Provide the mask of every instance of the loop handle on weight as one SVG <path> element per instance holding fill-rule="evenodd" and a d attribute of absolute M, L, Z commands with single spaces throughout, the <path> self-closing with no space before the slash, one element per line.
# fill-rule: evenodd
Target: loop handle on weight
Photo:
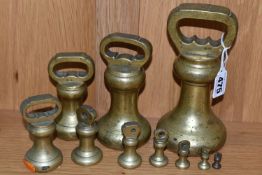
<path fill-rule="evenodd" d="M 20 108 L 20 112 L 21 112 L 24 119 L 29 123 L 36 123 L 45 122 L 50 121 L 48 122 L 53 122 L 56 117 L 61 113 L 62 107 L 60 103 L 57 98 L 49 94 L 41 94 L 43 95 L 38 95 L 30 97 L 26 99 L 21 103 Z M 27 110 L 32 107 L 35 106 L 39 105 L 43 105 L 44 104 L 54 104 L 55 106 L 55 107 L 46 111 L 42 112 L 43 111 L 35 112 L 28 112 Z"/>
<path fill-rule="evenodd" d="M 83 105 L 79 107 L 77 111 L 77 114 L 79 122 L 82 122 L 89 126 L 92 126 L 95 122 L 97 115 L 96 111 L 90 106 L 86 105 Z"/>
<path fill-rule="evenodd" d="M 226 35 L 224 39 L 224 43 L 226 47 L 230 47 L 236 38 L 238 25 L 236 16 L 228 8 L 214 5 L 206 4 L 196 4 L 186 3 L 180 5 L 173 10 L 170 14 L 168 20 L 168 27 L 167 25 L 168 32 L 172 41 L 175 45 L 181 55 L 185 56 L 186 55 L 210 55 L 216 57 L 220 55 L 223 49 L 219 41 L 215 41 L 208 37 L 205 39 L 201 39 L 196 36 L 189 38 L 183 35 L 179 28 L 179 22 L 184 19 L 184 20 L 191 19 L 212 21 L 215 23 L 221 23 L 226 25 L 227 29 Z"/>
<path fill-rule="evenodd" d="M 106 60 L 108 64 L 114 64 L 129 63 L 140 67 L 144 66 L 145 63 L 147 63 L 152 53 L 152 46 L 149 41 L 139 36 L 135 35 L 120 33 L 114 33 L 107 36 L 101 41 L 100 46 L 100 52 L 102 57 Z M 109 50 L 110 46 L 115 43 L 118 43 L 127 44 L 131 46 L 139 47 L 144 51 L 143 55 L 139 54 L 135 55 L 126 54 L 126 53 L 122 54 Z"/>
<path fill-rule="evenodd" d="M 138 138 L 139 135 L 141 131 L 141 129 L 138 123 L 136 122 L 126 122 L 122 127 L 122 131 L 125 138 L 130 139 L 134 139 Z"/>
<path fill-rule="evenodd" d="M 59 53 L 54 56 L 49 63 L 48 67 L 48 71 L 51 78 L 58 83 L 62 83 L 68 81 L 74 81 L 85 82 L 92 78 L 94 74 L 94 64 L 90 56 L 89 56 L 85 53 L 79 52 L 75 53 L 72 52 L 68 53 Z M 56 71 L 54 70 L 56 65 L 66 63 L 68 62 L 71 63 L 81 63 L 85 65 L 86 65 L 86 72 L 84 71 L 70 71 L 64 72 Z"/>

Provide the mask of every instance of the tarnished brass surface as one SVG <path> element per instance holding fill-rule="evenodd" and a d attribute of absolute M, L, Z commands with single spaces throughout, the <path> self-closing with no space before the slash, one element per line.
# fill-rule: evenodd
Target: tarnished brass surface
<path fill-rule="evenodd" d="M 55 131 L 55 124 L 54 120 L 61 112 L 61 105 L 59 101 L 54 97 L 48 94 L 42 94 L 44 95 L 39 95 L 27 98 L 21 103 L 20 110 L 25 121 L 27 126 L 27 129 L 31 136 L 34 143 L 32 147 L 28 150 L 24 158 L 24 163 L 28 169 L 29 169 L 33 172 L 48 172 L 56 168 L 62 164 L 63 159 L 62 154 L 60 150 L 54 146 L 52 142 Z M 35 111 L 28 111 L 35 106 L 46 104 L 46 103 L 56 105 L 52 109 L 48 109 L 43 112 L 39 111 L 41 110 Z"/>
<path fill-rule="evenodd" d="M 182 169 L 186 169 L 190 167 L 190 163 L 188 159 L 189 152 L 190 146 L 190 142 L 186 140 L 182 140 L 184 141 L 179 142 L 178 147 L 178 151 L 179 159 L 176 160 L 175 164 L 177 168 Z"/>
<path fill-rule="evenodd" d="M 94 64 L 90 56 L 84 53 L 78 52 L 80 53 L 59 53 L 54 56 L 50 61 L 48 67 L 48 71 L 51 78 L 56 84 L 58 97 L 62 104 L 62 112 L 60 116 L 56 120 L 56 128 L 58 137 L 67 140 L 73 140 L 77 139 L 76 130 L 77 122 L 78 124 L 76 111 L 83 102 L 87 94 L 87 82 L 93 77 L 94 73 Z M 56 70 L 56 66 L 65 64 L 70 62 L 70 64 L 75 63 L 84 64 L 86 71 L 64 71 Z"/>
<path fill-rule="evenodd" d="M 111 105 L 109 111 L 98 122 L 99 128 L 98 137 L 99 141 L 109 148 L 118 149 L 118 150 L 123 149 L 122 142 L 123 137 L 121 130 L 122 125 L 127 122 L 134 121 L 138 122 L 141 127 L 141 133 L 139 137 L 139 147 L 149 139 L 151 132 L 150 126 L 148 122 L 139 112 L 137 107 L 138 95 L 140 90 L 143 86 L 145 81 L 145 71 L 143 66 L 148 62 L 152 52 L 152 47 L 149 41 L 138 36 L 119 33 L 115 33 L 107 36 L 101 41 L 100 48 L 101 55 L 108 64 L 105 73 L 105 82 L 111 94 Z M 138 47 L 143 50 L 143 54 L 138 54 L 134 56 L 129 54 L 121 54 L 108 50 L 114 44 L 118 44 L 120 43 L 129 45 L 133 47 Z"/>
<path fill-rule="evenodd" d="M 141 133 L 141 128 L 137 122 L 126 122 L 122 127 L 123 139 L 124 151 L 118 158 L 118 162 L 121 167 L 128 169 L 133 169 L 141 165 L 142 160 L 141 156 L 136 152 L 137 147 L 139 140 L 138 142 L 138 138 Z"/>
<path fill-rule="evenodd" d="M 220 169 L 222 167 L 221 162 L 222 158 L 222 154 L 218 152 L 217 151 L 214 155 L 214 162 L 212 163 L 212 167 L 215 169 Z"/>
<path fill-rule="evenodd" d="M 157 124 L 157 128 L 162 128 L 167 130 L 169 134 L 168 148 L 173 151 L 177 152 L 179 141 L 186 140 L 190 141 L 190 156 L 199 156 L 203 146 L 210 148 L 210 151 L 213 152 L 219 149 L 224 145 L 226 138 L 226 130 L 223 124 L 215 115 L 211 109 L 210 100 L 210 94 L 211 86 L 220 68 L 220 56 L 223 49 L 221 45 L 220 41 L 214 41 L 209 37 L 205 39 L 201 39 L 196 36 L 189 38 L 183 35 L 179 28 L 179 22 L 182 20 L 194 19 L 211 21 L 211 23 L 218 24 L 224 24 L 227 28 L 226 35 L 224 39 L 224 43 L 226 47 L 231 46 L 237 34 L 237 20 L 235 16 L 228 8 L 206 4 L 181 4 L 170 13 L 168 20 L 168 33 L 171 39 L 179 53 L 179 57 L 174 61 L 174 75 L 180 79 L 181 79 L 181 95 L 177 107 L 163 116 Z"/>
<path fill-rule="evenodd" d="M 86 166 L 95 164 L 99 162 L 102 158 L 102 152 L 99 148 L 95 146 L 95 142 L 97 131 L 98 133 L 98 128 L 97 124 L 95 120 L 97 115 L 96 111 L 91 107 L 86 105 L 82 105 L 77 111 L 78 120 L 78 124 L 76 128 L 77 133 L 79 137 L 80 145 L 72 151 L 71 157 L 73 161 L 77 164 Z"/>
<path fill-rule="evenodd" d="M 168 134 L 166 130 L 162 129 L 156 129 L 154 132 L 154 144 L 155 152 L 154 154 L 150 156 L 149 160 L 150 164 L 156 167 L 162 167 L 167 165 L 168 163 L 168 158 L 164 155 L 164 151 L 167 145 L 168 141 Z"/>

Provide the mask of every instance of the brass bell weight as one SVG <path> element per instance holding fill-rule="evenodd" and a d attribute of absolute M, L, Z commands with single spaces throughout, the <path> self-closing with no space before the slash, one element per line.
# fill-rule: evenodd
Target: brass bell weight
<path fill-rule="evenodd" d="M 206 20 L 218 24 L 223 24 L 228 28 L 224 40 L 225 48 L 232 45 L 235 39 L 237 32 L 237 20 L 233 12 L 231 12 L 228 8 L 207 4 L 182 4 L 171 11 L 169 16 L 167 29 L 171 40 L 179 53 L 179 57 L 174 61 L 174 75 L 180 79 L 181 79 L 181 92 L 178 104 L 174 109 L 163 116 L 159 121 L 156 128 L 162 128 L 167 130 L 169 134 L 168 148 L 176 152 L 178 151 L 178 145 L 180 141 L 187 140 L 190 142 L 190 156 L 200 156 L 202 147 L 208 147 L 211 153 L 219 149 L 224 145 L 226 138 L 226 129 L 221 120 L 217 118 L 211 109 L 210 98 L 210 92 L 212 84 L 220 68 L 220 60 L 219 58 L 223 50 L 223 48 L 220 41 L 215 41 L 210 38 L 201 39 L 196 36 L 190 38 L 183 35 L 183 34 L 180 30 L 179 25 L 182 20 L 192 19 L 195 20 Z"/>
<path fill-rule="evenodd" d="M 24 119 L 26 123 L 28 132 L 29 132 L 34 143 L 33 145 L 27 152 L 24 159 L 24 163 L 28 169 L 29 169 L 33 172 L 48 172 L 55 169 L 62 164 L 63 159 L 61 151 L 57 148 L 52 143 L 56 127 L 54 120 L 61 112 L 62 107 L 59 101 L 54 97 L 48 94 L 42 94 L 44 95 L 39 95 L 27 98 L 21 103 L 20 110 Z M 52 109 L 47 108 L 47 110 L 37 110 L 34 111 L 33 108 L 39 106 L 43 105 L 46 104 L 54 106 Z"/>
<path fill-rule="evenodd" d="M 99 141 L 107 147 L 120 150 L 123 149 L 122 141 L 123 137 L 121 128 L 125 122 L 137 122 L 141 127 L 141 133 L 138 138 L 139 146 L 143 145 L 149 138 L 151 133 L 150 123 L 139 113 L 137 105 L 139 92 L 145 83 L 145 73 L 144 66 L 149 60 L 151 56 L 152 48 L 151 44 L 145 39 L 138 36 L 119 33 L 115 33 L 107 36 L 101 41 L 100 50 L 101 55 L 107 63 L 107 67 L 104 75 L 105 77 L 105 83 L 111 95 L 111 105 L 109 110 L 98 122 L 99 127 L 98 136 Z M 123 53 L 125 54 L 120 54 L 109 49 L 116 44 L 120 43 L 134 47 L 139 48 L 144 52 L 141 54 L 134 55 Z"/>
<path fill-rule="evenodd" d="M 124 168 L 128 169 L 132 169 L 136 168 L 140 166 L 142 162 L 142 158 L 141 157 L 136 151 L 138 143 L 138 138 L 141 133 L 141 129 L 138 123 L 136 122 L 127 122 L 122 126 L 123 138 L 124 152 L 119 155 L 118 160 L 119 165 Z"/>
<path fill-rule="evenodd" d="M 65 140 L 73 140 L 77 139 L 76 131 L 76 127 L 78 123 L 76 110 L 80 107 L 84 100 L 87 95 L 87 82 L 93 77 L 94 73 L 94 64 L 91 58 L 87 54 L 79 52 L 81 53 L 59 53 L 54 56 L 50 61 L 48 67 L 48 71 L 51 78 L 56 84 L 58 97 L 61 102 L 62 106 L 62 112 L 56 120 L 56 124 L 57 136 Z M 78 68 L 77 64 L 82 66 L 85 71 L 81 71 L 73 69 L 71 71 L 69 68 L 74 68 Z M 68 70 L 62 71 L 63 65 L 69 65 Z"/>
<path fill-rule="evenodd" d="M 96 121 L 95 121 L 97 114 L 95 110 L 91 107 L 86 105 L 83 105 L 78 108 L 77 112 L 78 118 L 78 124 L 76 128 L 77 133 L 79 137 L 79 142 L 80 142 L 79 146 L 72 151 L 71 157 L 73 161 L 77 164 L 86 166 L 93 165 L 99 162 L 102 158 L 102 152 L 99 148 L 95 146 L 95 141 L 96 135 L 98 131 L 98 127 Z"/>
<path fill-rule="evenodd" d="M 154 131 L 154 144 L 155 152 L 154 154 L 150 156 L 149 160 L 150 164 L 156 167 L 162 167 L 167 165 L 168 164 L 168 160 L 167 156 L 164 155 L 164 151 L 166 147 L 168 140 L 168 134 L 166 130 L 162 129 L 158 129 Z"/>

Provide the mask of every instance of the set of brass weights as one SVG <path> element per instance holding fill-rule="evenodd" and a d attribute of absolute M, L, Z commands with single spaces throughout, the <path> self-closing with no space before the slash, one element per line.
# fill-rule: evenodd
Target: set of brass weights
<path fill-rule="evenodd" d="M 52 58 L 48 66 L 49 75 L 56 85 L 58 98 L 48 94 L 39 95 L 28 98 L 22 102 L 20 110 L 27 125 L 27 129 L 31 135 L 34 143 L 25 156 L 24 162 L 27 167 L 35 172 L 48 172 L 60 166 L 63 160 L 61 151 L 53 145 L 54 133 L 59 138 L 67 141 L 79 139 L 79 146 L 72 151 L 71 158 L 78 165 L 92 165 L 99 162 L 102 158 L 102 151 L 94 143 L 96 138 L 107 147 L 123 151 L 118 158 L 119 165 L 129 169 L 138 167 L 143 159 L 135 150 L 146 143 L 150 137 L 151 131 L 150 124 L 139 112 L 137 107 L 138 95 L 145 82 L 145 66 L 151 57 L 152 47 L 149 41 L 138 36 L 118 33 L 107 35 L 100 43 L 100 54 L 107 64 L 105 72 L 105 83 L 111 95 L 111 105 L 109 111 L 96 122 L 96 112 L 92 107 L 82 104 L 87 94 L 87 87 L 94 74 L 94 64 L 91 58 L 84 53 L 59 53 Z M 167 165 L 168 159 L 164 154 L 165 148 L 178 153 L 179 157 L 176 163 L 176 167 L 184 169 L 190 166 L 187 156 L 200 156 L 202 160 L 197 166 L 201 169 L 209 169 L 208 159 L 210 154 L 217 151 L 224 145 L 226 138 L 226 130 L 223 124 L 212 111 L 210 105 L 210 95 L 211 85 L 219 70 L 221 61 L 219 57 L 224 49 L 220 41 L 214 41 L 209 38 L 201 39 L 195 36 L 190 38 L 183 35 L 179 28 L 180 21 L 189 19 L 210 21 L 217 24 L 224 24 L 227 28 L 227 33 L 223 41 L 226 48 L 232 45 L 237 33 L 237 18 L 228 8 L 206 4 L 181 4 L 170 13 L 167 27 L 170 40 L 175 46 L 179 54 L 178 58 L 174 63 L 174 75 L 181 80 L 181 95 L 177 106 L 160 119 L 154 132 L 154 144 L 155 152 L 149 159 L 150 163 L 157 168 Z M 126 53 L 122 54 L 111 51 L 111 47 L 119 46 L 120 44 L 138 48 L 143 52 L 134 56 Z M 62 71 L 59 66 L 66 64 L 71 66 L 76 63 L 84 65 L 86 71 L 67 70 Z M 221 154 L 217 153 L 215 157 L 216 162 L 213 167 L 220 168 Z M 34 110 L 35 106 L 42 107 L 42 110 Z M 47 104 L 52 107 L 43 107 Z"/>

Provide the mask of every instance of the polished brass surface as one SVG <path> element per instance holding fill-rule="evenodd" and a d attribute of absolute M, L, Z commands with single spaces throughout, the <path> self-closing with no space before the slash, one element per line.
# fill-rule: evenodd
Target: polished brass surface
<path fill-rule="evenodd" d="M 156 129 L 154 132 L 154 143 L 155 153 L 149 158 L 150 164 L 156 167 L 162 167 L 167 165 L 168 163 L 168 158 L 164 155 L 164 151 L 167 145 L 168 139 L 168 134 L 166 130 L 162 129 Z"/>
<path fill-rule="evenodd" d="M 141 165 L 142 160 L 141 156 L 136 152 L 137 146 L 139 141 L 138 138 L 141 132 L 141 128 L 137 122 L 126 122 L 122 127 L 123 139 L 124 151 L 118 158 L 118 162 L 121 167 L 128 169 L 132 169 L 137 167 Z"/>
<path fill-rule="evenodd" d="M 210 169 L 211 166 L 209 162 L 208 163 L 209 155 L 209 149 L 205 147 L 204 146 L 201 150 L 201 160 L 198 164 L 198 168 L 202 170 L 206 170 Z"/>
<path fill-rule="evenodd" d="M 190 142 L 186 140 L 182 140 L 184 141 L 179 142 L 178 147 L 178 152 L 179 158 L 180 159 L 176 160 L 175 164 L 177 168 L 182 169 L 186 169 L 190 167 L 190 163 L 187 158 L 188 158 L 190 146 Z"/>
<path fill-rule="evenodd" d="M 58 137 L 67 140 L 73 140 L 77 139 L 76 130 L 77 122 L 78 124 L 76 111 L 82 103 L 87 94 L 87 82 L 93 77 L 94 73 L 94 64 L 90 56 L 84 53 L 78 52 L 80 53 L 59 53 L 54 56 L 50 61 L 48 67 L 48 71 L 51 78 L 56 84 L 58 96 L 61 102 L 63 107 L 61 115 L 56 119 L 56 128 Z M 67 63 L 74 64 L 80 64 L 84 66 L 86 71 L 75 71 L 77 70 L 66 71 L 56 70 L 56 67 L 62 66 Z"/>
<path fill-rule="evenodd" d="M 24 163 L 28 169 L 34 172 L 48 172 L 55 169 L 62 164 L 63 159 L 62 154 L 60 150 L 54 146 L 52 142 L 55 131 L 55 124 L 54 120 L 61 112 L 62 108 L 60 102 L 56 98 L 51 95 L 47 94 L 42 94 L 44 95 L 39 95 L 27 98 L 21 103 L 20 110 L 26 124 L 28 132 L 29 132 L 34 143 L 32 147 L 28 150 L 24 158 Z M 34 107 L 39 106 L 44 104 L 55 105 L 52 109 L 48 108 L 41 108 L 38 110 L 29 110 Z"/>
<path fill-rule="evenodd" d="M 180 21 L 189 19 L 196 20 L 205 20 L 217 25 L 224 24 L 227 28 L 224 40 L 225 47 L 230 47 L 233 43 L 237 33 L 237 20 L 235 16 L 228 8 L 207 4 L 181 4 L 170 13 L 168 20 L 168 33 L 178 52 L 179 52 L 179 56 L 174 63 L 174 75 L 181 80 L 181 95 L 177 107 L 163 116 L 157 124 L 157 128 L 163 128 L 167 130 L 169 135 L 168 149 L 177 152 L 178 148 L 178 143 L 182 140 L 186 140 L 190 141 L 190 156 L 199 156 L 203 146 L 210 148 L 211 153 L 219 149 L 224 145 L 226 138 L 226 129 L 222 122 L 215 115 L 211 109 L 210 100 L 210 92 L 212 84 L 220 68 L 220 56 L 223 49 L 220 40 L 216 41 L 213 40 L 209 37 L 205 39 L 201 39 L 196 36 L 189 38 L 183 35 L 179 27 Z"/>
<path fill-rule="evenodd" d="M 78 120 L 78 124 L 76 128 L 77 133 L 79 137 L 80 145 L 72 151 L 71 157 L 73 161 L 77 164 L 86 166 L 95 164 L 99 162 L 102 158 L 102 152 L 99 148 L 95 146 L 95 142 L 96 135 L 98 131 L 98 127 L 96 121 L 95 121 L 97 114 L 95 110 L 91 107 L 86 105 L 82 105 L 77 111 Z"/>
<path fill-rule="evenodd" d="M 212 167 L 215 169 L 220 169 L 222 167 L 221 162 L 222 158 L 222 154 L 218 152 L 217 151 L 214 155 L 214 162 L 212 163 Z"/>
<path fill-rule="evenodd" d="M 107 36 L 101 41 L 100 48 L 101 55 L 107 63 L 107 67 L 105 73 L 105 82 L 111 94 L 111 105 L 109 110 L 98 122 L 99 127 L 98 138 L 101 143 L 110 148 L 121 150 L 123 147 L 122 142 L 123 136 L 121 130 L 122 125 L 127 122 L 134 121 L 138 122 L 141 127 L 141 133 L 139 137 L 139 147 L 149 139 L 151 132 L 150 126 L 148 122 L 139 112 L 137 107 L 138 97 L 139 93 L 145 82 L 145 74 L 144 65 L 149 61 L 152 51 L 152 45 L 145 39 L 135 35 L 124 34 L 120 33 L 115 33 Z M 143 54 L 138 53 L 137 55 L 123 54 L 118 54 L 120 53 L 110 51 L 109 48 L 120 43 L 124 46 L 137 47 L 143 51 Z"/>

